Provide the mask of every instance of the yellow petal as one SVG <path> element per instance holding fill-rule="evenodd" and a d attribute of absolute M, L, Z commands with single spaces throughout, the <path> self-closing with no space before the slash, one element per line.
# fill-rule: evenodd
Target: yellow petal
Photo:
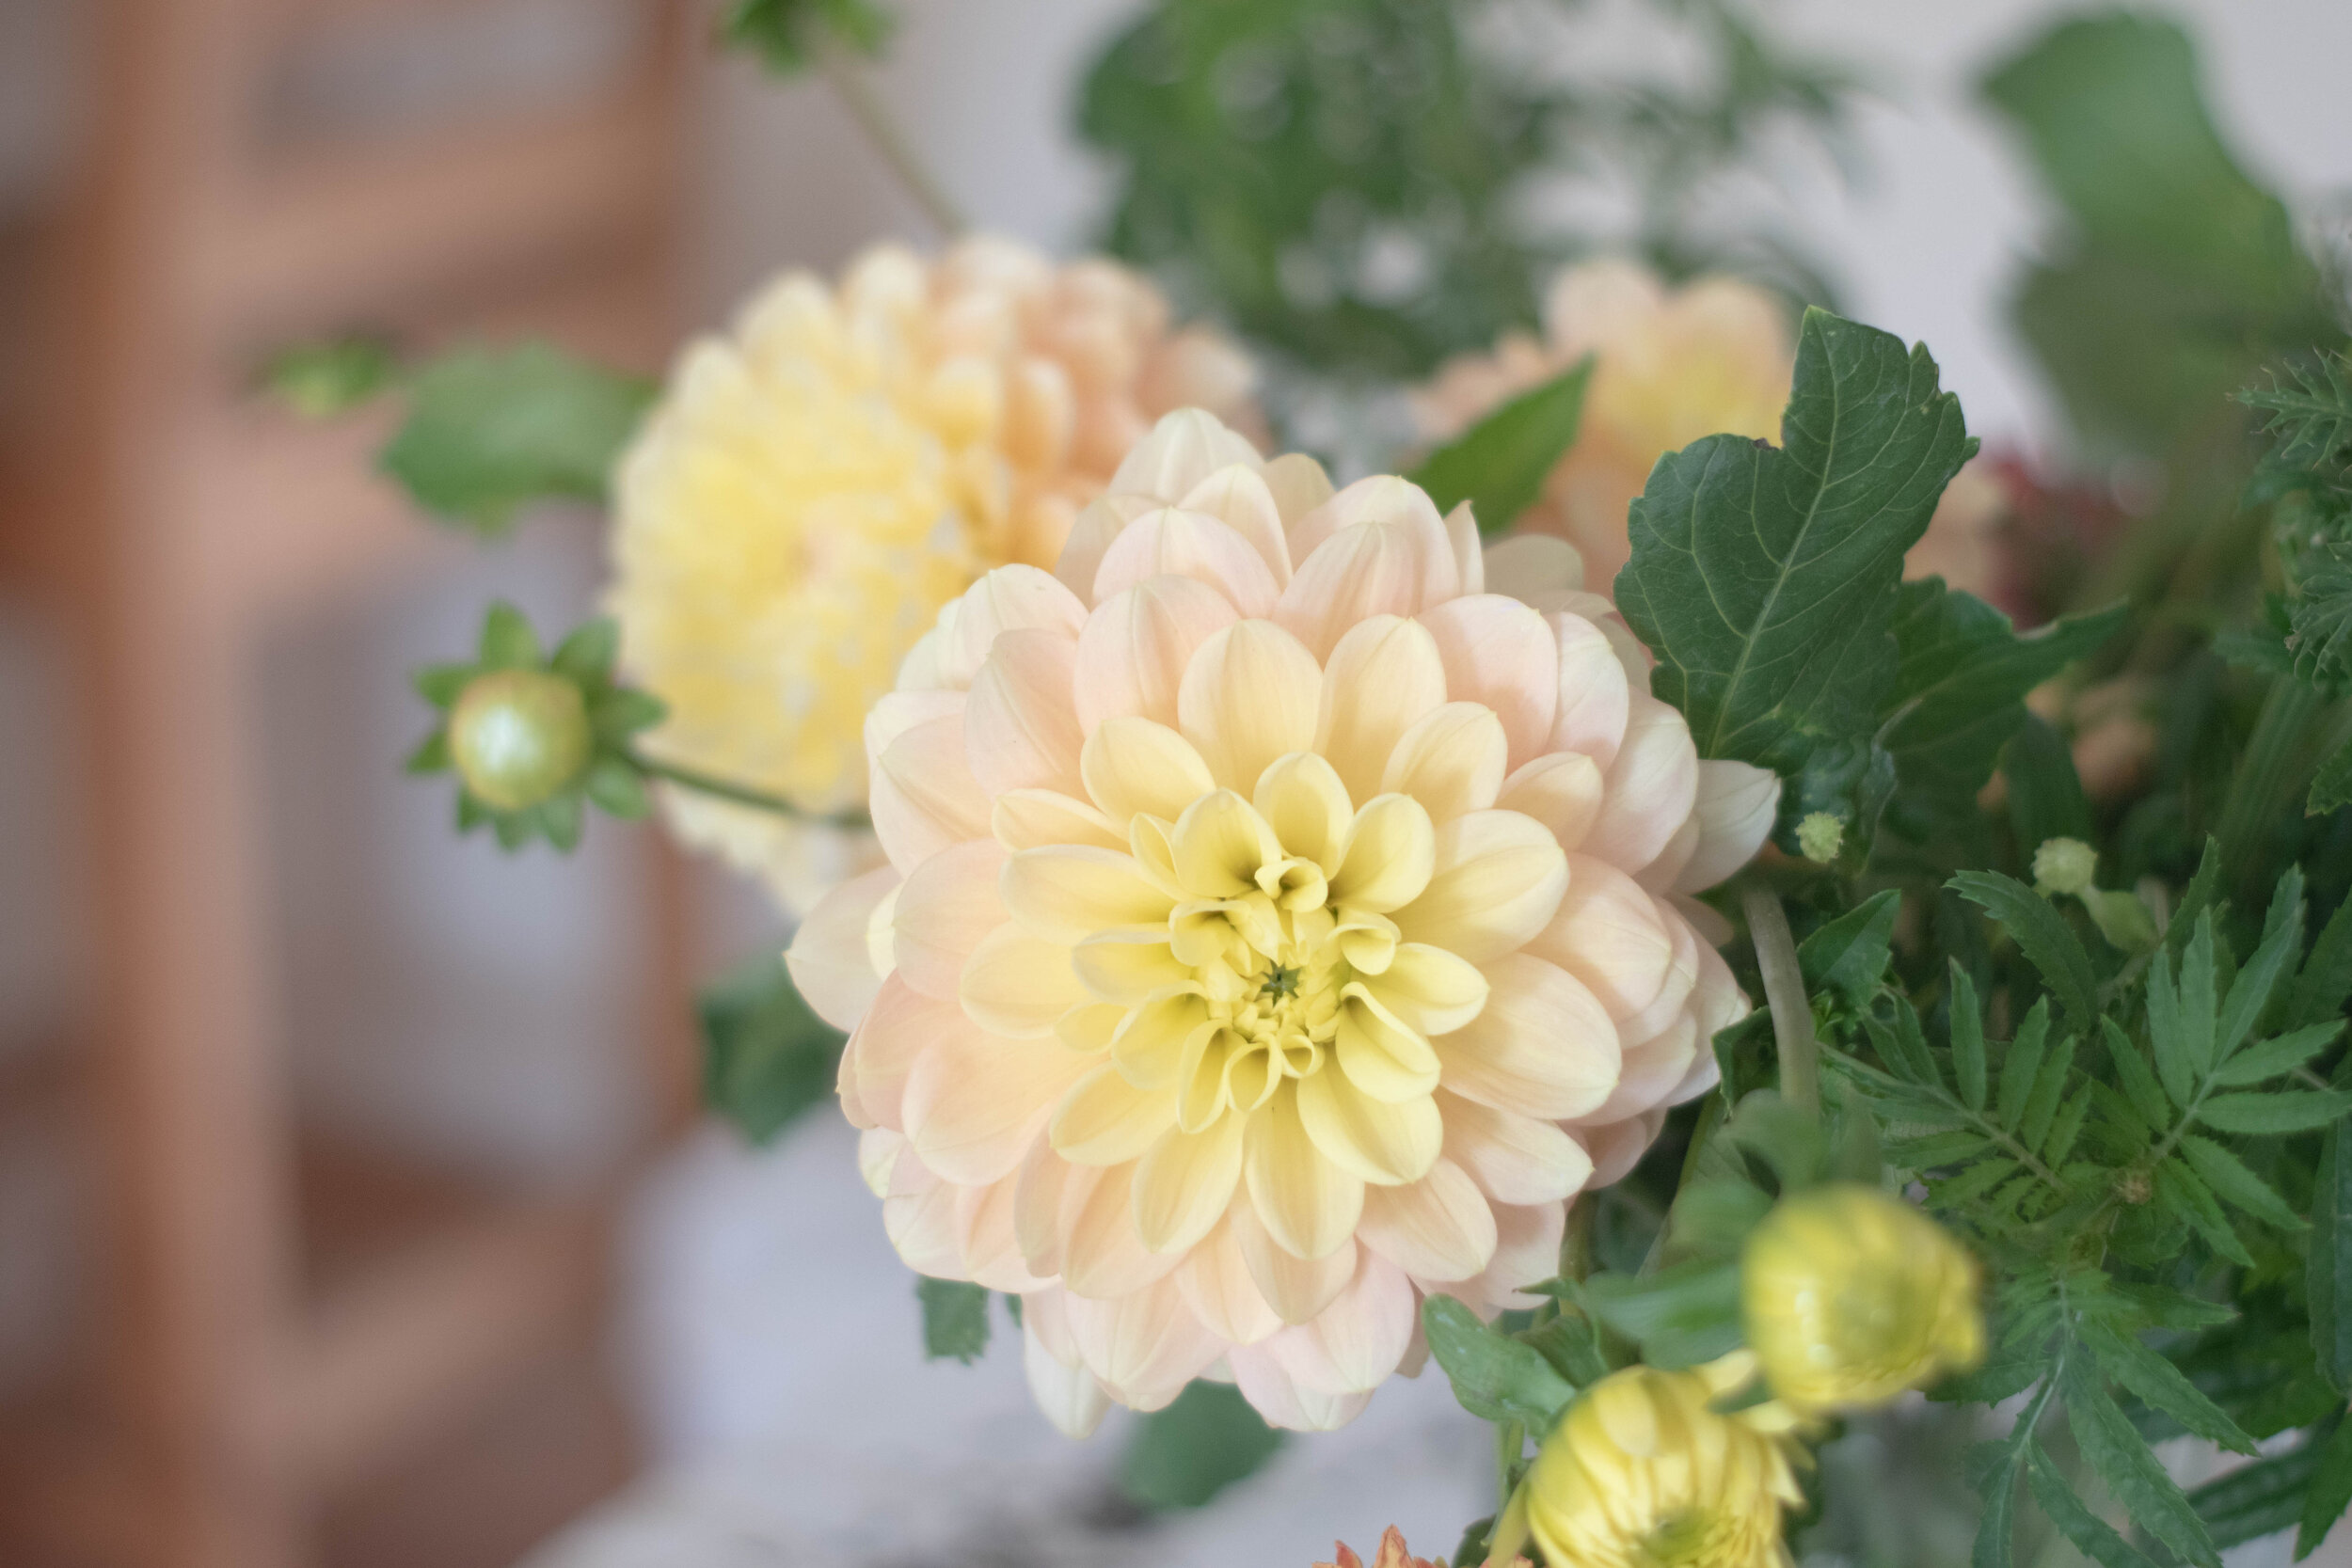
<path fill-rule="evenodd" d="M 1072 1087 L 1053 1114 L 1050 1133 L 1054 1150 L 1074 1164 L 1102 1166 L 1116 1165 L 1139 1157 L 1174 1123 L 1175 1097 L 1169 1090 L 1146 1091 L 1136 1087 L 1111 1064 L 1092 1069 Z"/>
<path fill-rule="evenodd" d="M 1361 1212 L 1364 1186 L 1360 1178 L 1326 1158 L 1307 1132 L 1299 1113 L 1296 1089 L 1287 1083 L 1265 1108 L 1251 1117 L 1247 1127 L 1245 1173 L 1253 1212 L 1277 1246 L 1295 1259 L 1326 1258 L 1349 1241 Z"/>
<path fill-rule="evenodd" d="M 1165 990 L 1185 984 L 1191 979 L 1191 968 L 1178 962 L 1169 947 L 1165 928 L 1144 928 L 1099 934 L 1071 951 L 1075 975 L 1090 994 L 1102 1002 L 1133 1005 Z"/>
<path fill-rule="evenodd" d="M 1437 1041 L 1443 1085 L 1470 1100 L 1551 1120 L 1583 1116 L 1604 1102 L 1619 1078 L 1621 1051 L 1613 1023 L 1593 993 L 1564 970 L 1524 954 L 1507 957 L 1484 967 L 1491 988 L 1485 1007 L 1471 1022 Z"/>
<path fill-rule="evenodd" d="M 1359 811 L 1343 840 L 1340 866 L 1329 880 L 1332 899 L 1343 907 L 1385 914 L 1425 895 L 1435 867 L 1438 836 L 1424 807 L 1408 796 L 1390 795 L 1375 798 Z"/>
<path fill-rule="evenodd" d="M 1449 951 L 1422 943 L 1399 943 L 1387 968 L 1361 982 L 1383 1006 L 1410 1027 L 1425 1036 L 1440 1036 L 1461 1027 L 1474 1018 L 1485 1005 L 1489 984 L 1477 967 Z"/>
<path fill-rule="evenodd" d="M 1247 800 L 1229 789 L 1210 793 L 1194 801 L 1177 820 L 1170 841 L 1178 882 L 1195 899 L 1232 899 L 1258 892 L 1258 871 L 1282 858 L 1282 849 L 1270 829 Z"/>
<path fill-rule="evenodd" d="M 1440 1157 L 1421 1180 L 1404 1185 L 1369 1187 L 1359 1234 L 1364 1243 L 1418 1280 L 1458 1282 L 1479 1275 L 1492 1259 L 1498 1240 L 1494 1213 L 1474 1181 L 1457 1164 Z"/>
<path fill-rule="evenodd" d="M 1434 868 L 1423 892 L 1394 913 L 1400 931 L 1409 941 L 1427 942 L 1479 963 L 1512 951 L 1527 942 L 1551 919 L 1568 884 L 1567 860 L 1551 834 L 1534 820 L 1513 812 L 1490 811 L 1470 814 L 1444 824 L 1436 833 Z"/>
<path fill-rule="evenodd" d="M 1173 1276 L 1192 1311 L 1215 1334 L 1235 1345 L 1255 1344 L 1279 1330 L 1283 1323 L 1254 1281 L 1232 1221 L 1219 1224 L 1189 1253 Z M 1234 1207 L 1247 1212 L 1246 1201 Z"/>
<path fill-rule="evenodd" d="M 1321 678 L 1314 750 L 1330 760 L 1352 799 L 1364 801 L 1379 792 L 1388 762 L 1404 733 L 1446 700 L 1444 666 L 1429 631 L 1417 623 L 1395 615 L 1381 615 L 1354 626 L 1339 639 Z"/>
<path fill-rule="evenodd" d="M 1126 1018 L 1128 1010 L 1125 1006 L 1106 1004 L 1087 1004 L 1070 1009 L 1057 1020 L 1055 1028 L 1056 1035 L 1067 1048 L 1083 1054 L 1100 1053 L 1109 1049 L 1118 1027 Z"/>
<path fill-rule="evenodd" d="M 1252 1200 L 1244 1197 L 1230 1210 L 1227 1221 L 1252 1281 L 1283 1323 L 1296 1324 L 1308 1321 L 1325 1309 L 1355 1274 L 1358 1249 L 1351 1232 L 1331 1251 L 1317 1259 L 1302 1259 L 1277 1243 L 1264 1226 Z"/>
<path fill-rule="evenodd" d="M 1502 726 L 1493 711 L 1474 703 L 1452 702 L 1424 716 L 1400 737 L 1384 771 L 1380 785 L 1383 793 L 1406 793 L 1420 801 L 1437 822 L 1494 806 L 1504 777 L 1508 749 Z"/>
<path fill-rule="evenodd" d="M 1327 873 L 1337 867 L 1340 847 L 1355 810 L 1347 792 L 1328 760 L 1314 752 L 1296 752 L 1280 758 L 1263 773 L 1252 801 L 1287 854 L 1312 860 Z"/>
<path fill-rule="evenodd" d="M 1343 989 L 1334 1045 L 1337 1065 L 1352 1085 L 1369 1098 L 1392 1104 L 1424 1097 L 1438 1085 L 1438 1061 L 1428 1040 L 1390 1013 L 1359 981 Z"/>
<path fill-rule="evenodd" d="M 1084 844 L 1110 849 L 1125 848 L 1126 836 L 1113 828 L 1110 819 L 1089 800 L 1053 790 L 1023 788 L 999 793 L 992 806 L 992 832 L 998 844 L 1009 852 L 1057 844 Z"/>
<path fill-rule="evenodd" d="M 1131 855 L 1083 846 L 1046 847 L 1018 852 L 1006 861 L 1000 885 L 1006 906 L 1033 935 L 1073 946 L 1104 930 L 1165 923 L 1174 901 L 1148 881 Z"/>
<path fill-rule="evenodd" d="M 1012 1040 L 971 1031 L 949 1032 L 926 1049 L 906 1084 L 902 1116 L 912 1146 L 924 1162 L 946 1180 L 964 1184 L 985 1184 L 1011 1174 L 1062 1096 L 1089 1068 L 1088 1060 L 1065 1050 L 1055 1039 Z"/>
<path fill-rule="evenodd" d="M 1080 762 L 1087 792 L 1122 834 L 1135 816 L 1143 815 L 1174 821 L 1186 808 L 1216 788 L 1206 764 L 1189 741 L 1170 728 L 1143 718 L 1118 717 L 1105 720 L 1086 741 Z"/>
<path fill-rule="evenodd" d="M 1283 754 L 1307 749 L 1313 741 L 1322 674 L 1312 656 L 1293 635 L 1269 622 L 1244 620 L 1212 636 L 1196 653 L 1183 678 L 1178 704 L 1180 729 L 1198 750 L 1216 781 L 1248 796 L 1266 767 Z"/>
<path fill-rule="evenodd" d="M 1357 1089 L 1345 1075 L 1326 1070 L 1298 1082 L 1297 1100 L 1301 1122 L 1324 1158 L 1372 1184 L 1393 1184 L 1418 1180 L 1439 1155 L 1443 1125 L 1427 1096 L 1392 1104 L 1377 1101 Z"/>
<path fill-rule="evenodd" d="M 1126 1012 L 1111 1042 L 1112 1059 L 1128 1081 L 1139 1088 L 1153 1090 L 1172 1087 L 1180 1083 L 1186 1064 L 1206 1042 L 1200 1034 L 1212 1028 L 1206 1000 L 1187 990 L 1160 995 Z"/>
<path fill-rule="evenodd" d="M 1071 948 L 1032 937 L 1017 926 L 1007 923 L 985 939 L 963 966 L 958 993 L 966 1016 L 990 1032 L 1016 1038 L 1050 1037 L 1063 1014 L 1089 1000 L 1074 971 Z"/>
<path fill-rule="evenodd" d="M 1175 1130 L 1165 1133 L 1138 1164 L 1134 1181 L 1135 1218 L 1143 1244 L 1153 1251 L 1188 1248 L 1200 1240 L 1224 1213 L 1240 1180 L 1243 1153 L 1243 1123 L 1240 1117 L 1225 1117 L 1199 1134 Z"/>

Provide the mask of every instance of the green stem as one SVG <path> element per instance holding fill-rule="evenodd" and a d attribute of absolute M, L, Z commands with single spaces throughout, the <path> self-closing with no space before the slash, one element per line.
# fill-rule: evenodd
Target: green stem
<path fill-rule="evenodd" d="M 1779 899 L 1769 888 L 1753 884 L 1745 890 L 1742 900 L 1771 1009 L 1780 1070 L 1780 1093 L 1788 1102 L 1818 1119 L 1820 1108 L 1819 1071 L 1820 1048 L 1792 935 Z"/>
<path fill-rule="evenodd" d="M 632 752 L 628 760 L 643 773 L 699 793 L 785 817 L 850 829 L 871 826 L 869 819 L 862 813 L 819 814 L 803 811 L 782 797 L 680 765 Z"/>
<path fill-rule="evenodd" d="M 969 230 L 968 220 L 916 150 L 877 91 L 864 66 L 839 44 L 828 40 L 821 45 L 821 66 L 828 82 L 874 150 L 889 167 L 903 188 L 943 235 L 953 238 Z"/>
<path fill-rule="evenodd" d="M 1517 1420 L 1508 1420 L 1499 1424 L 1496 1433 L 1496 1452 L 1498 1466 L 1498 1516 L 1508 1508 L 1515 1483 L 1514 1471 L 1524 1453 L 1525 1433 L 1522 1423 Z"/>
<path fill-rule="evenodd" d="M 2253 863 L 2248 852 L 2252 840 L 2266 828 L 2280 801 L 2292 793 L 2299 770 L 2293 766 L 2308 727 L 2321 702 L 2317 690 L 2298 680 L 2281 676 L 2274 681 L 2223 803 L 2218 831 L 2224 866 L 2244 869 Z"/>

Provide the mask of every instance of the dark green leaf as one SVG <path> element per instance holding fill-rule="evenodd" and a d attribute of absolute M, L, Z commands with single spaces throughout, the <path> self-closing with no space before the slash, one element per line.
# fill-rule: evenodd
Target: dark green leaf
<path fill-rule="evenodd" d="M 1988 1092 L 1987 1059 L 1980 1008 L 1974 983 L 1956 959 L 1949 963 L 1951 992 L 1950 1024 L 1954 1067 L 1964 1101 L 1971 1110 L 1983 1110 Z"/>
<path fill-rule="evenodd" d="M 2059 1110 L 2063 1092 L 2070 1078 L 2075 1048 L 2072 1038 L 2061 1039 L 2047 1054 L 2016 1128 L 2021 1141 L 2029 1148 L 2040 1148 L 2049 1136 Z M 2088 1101 L 2088 1089 L 2076 1098 L 2077 1105 Z"/>
<path fill-rule="evenodd" d="M 2190 1134 L 2183 1136 L 2180 1150 L 2190 1165 L 2220 1199 L 2278 1228 L 2296 1232 L 2306 1228 L 2306 1222 L 2265 1182 L 2223 1147 L 2201 1136 Z"/>
<path fill-rule="evenodd" d="M 2352 1163 L 2342 1156 L 2344 1130 L 2340 1124 L 2328 1132 L 2314 1176 L 2311 1235 L 2308 1243 L 2305 1280 L 2312 1346 L 2318 1370 L 2338 1390 L 2352 1389 Z"/>
<path fill-rule="evenodd" d="M 1130 1500 L 1150 1511 L 1168 1511 L 1201 1507 L 1229 1486 L 1257 1472 L 1282 1447 L 1283 1433 L 1268 1426 L 1235 1387 L 1196 1380 L 1168 1406 L 1142 1418 L 1120 1461 L 1120 1488 Z"/>
<path fill-rule="evenodd" d="M 1520 1332 L 1516 1338 L 1537 1350 L 1570 1385 L 1581 1388 L 1597 1381 L 1611 1370 L 1595 1324 L 1580 1312 L 1570 1310 Z"/>
<path fill-rule="evenodd" d="M 1468 1306 L 1448 1296 L 1431 1295 L 1423 1303 L 1422 1321 L 1432 1355 L 1447 1375 L 1458 1402 L 1472 1415 L 1487 1420 L 1519 1420 L 1531 1430 L 1545 1431 L 1576 1391 L 1541 1353 L 1484 1324 Z"/>
<path fill-rule="evenodd" d="M 2168 1359 L 2131 1336 L 2092 1319 L 2082 1323 L 2080 1333 L 2106 1373 L 2150 1406 L 2176 1419 L 2184 1429 L 2240 1453 L 2255 1453 L 2255 1441 Z"/>
<path fill-rule="evenodd" d="M 501 850 L 510 853 L 517 851 L 528 846 L 536 828 L 536 817 L 531 813 L 501 810 L 491 812 L 488 816 L 497 843 Z"/>
<path fill-rule="evenodd" d="M 2068 1015 L 2069 1027 L 2078 1032 L 2095 1028 L 2099 1015 L 2094 971 L 2079 941 L 2048 901 L 2022 883 L 1999 873 L 1963 871 L 1946 885 L 1978 906 L 2007 928 L 2027 958 L 2036 966 Z"/>
<path fill-rule="evenodd" d="M 927 1359 L 953 1358 L 968 1366 L 985 1354 L 991 1336 L 990 1291 L 977 1284 L 918 1275 L 917 1292 L 922 1311 L 924 1347 Z"/>
<path fill-rule="evenodd" d="M 1610 1327 L 1643 1345 L 1645 1361 L 1666 1368 L 1695 1364 L 1730 1352 L 1740 1341 L 1739 1270 L 1736 1263 L 1698 1259 L 1643 1276 L 1606 1275 L 1584 1281 L 1578 1294 L 1588 1309 Z"/>
<path fill-rule="evenodd" d="M 843 1037 L 813 1013 L 799 994 L 782 959 L 771 955 L 750 960 L 703 990 L 696 1003 L 704 1041 L 704 1086 L 706 1102 L 732 1121 L 754 1143 L 766 1143 L 832 1091 Z"/>
<path fill-rule="evenodd" d="M 2264 416 L 2260 428 L 2275 442 L 2275 459 L 2281 465 L 2294 469 L 2317 470 L 2341 467 L 2352 447 L 2352 360 L 2340 354 L 2328 354 L 2276 368 L 2271 387 L 2248 388 L 2237 393 L 2237 400 Z"/>
<path fill-rule="evenodd" d="M 2038 1001 L 2021 1026 L 2005 1057 L 1996 1103 L 1996 1116 L 2000 1126 L 2014 1131 L 2020 1127 L 2027 1101 L 2037 1085 L 2049 1030 L 2047 1001 Z"/>
<path fill-rule="evenodd" d="M 2295 1526 L 2300 1515 L 2317 1457 L 2315 1448 L 2309 1446 L 2250 1463 L 2198 1488 L 2189 1497 L 2218 1547 L 2226 1549 Z"/>
<path fill-rule="evenodd" d="M 2310 1481 L 2298 1524 L 2295 1556 L 2299 1561 L 2318 1547 L 2352 1503 L 2352 1420 L 2339 1420 L 2318 1453 L 2315 1470 Z"/>
<path fill-rule="evenodd" d="M 2307 814 L 2315 816 L 2334 811 L 2352 801 L 2352 739 L 2348 739 L 2324 760 L 2315 773 L 2306 805 Z"/>
<path fill-rule="evenodd" d="M 583 362 L 546 344 L 532 343 L 505 349 L 465 348 L 451 353 L 422 368 L 411 383 L 407 418 L 381 455 L 382 466 L 427 512 L 491 536 L 507 531 L 521 506 L 543 499 L 601 500 L 613 462 L 654 396 L 651 386 Z"/>
<path fill-rule="evenodd" d="M 651 693 L 629 688 L 616 688 L 598 695 L 590 706 L 591 724 L 598 735 L 618 742 L 638 732 L 660 723 L 667 716 L 667 705 Z"/>
<path fill-rule="evenodd" d="M 2299 867 L 2289 866 L 2279 881 L 2265 920 L 2265 932 L 2256 950 L 2232 981 L 2220 1011 L 2216 1045 L 2217 1056 L 2225 1059 L 2245 1041 L 2264 1013 L 2280 978 L 2291 972 L 2302 954 L 2303 914 L 2303 879 Z"/>
<path fill-rule="evenodd" d="M 2169 955 L 2160 950 L 2154 957 L 2148 976 L 2145 992 L 2152 1046 L 2158 1075 L 2169 1098 L 2185 1111 L 2194 1103 L 2201 1072 L 2190 1043 L 2191 1027 L 2183 1018 L 2183 1006 L 2173 977 Z M 2201 917 L 2200 925 L 2209 927 L 2208 917 Z"/>
<path fill-rule="evenodd" d="M 2047 721 L 2030 713 L 2003 749 L 2001 769 L 2007 786 L 2008 805 L 2014 839 L 2026 854 L 2051 838 L 2067 837 L 2088 842 L 2094 836 L 2089 804 L 2067 741 Z"/>
<path fill-rule="evenodd" d="M 1575 440 L 1584 394 L 1595 361 L 1589 355 L 1568 372 L 1506 402 L 1456 438 L 1429 454 L 1408 477 L 1427 492 L 1440 513 L 1450 513 L 1455 505 L 1469 501 L 1482 536 L 1500 538 L 1540 496 L 1546 479 Z"/>
<path fill-rule="evenodd" d="M 1880 987 L 1890 958 L 1890 942 L 1901 903 L 1900 892 L 1891 889 L 1876 895 L 1812 932 L 1799 946 L 1798 958 L 1809 995 L 1836 992 L 1858 1012 L 1866 1007 Z"/>
<path fill-rule="evenodd" d="M 2174 1109 L 2137 1046 L 2112 1018 L 2102 1021 L 2111 1062 L 2123 1090 L 2153 1133 L 2170 1126 Z"/>
<path fill-rule="evenodd" d="M 2096 1373 L 2077 1359 L 2065 1367 L 2062 1391 L 2071 1424 L 2087 1461 L 2137 1525 L 2174 1552 L 2201 1568 L 2219 1568 L 2218 1555 L 2204 1526 L 2181 1491 L 2105 1390 Z"/>
<path fill-rule="evenodd" d="M 2341 902 L 2323 928 L 2298 975 L 2290 997 L 2283 1024 L 2290 1028 L 2298 1028 L 2339 1017 L 2347 995 L 2352 995 L 2352 898 Z"/>
<path fill-rule="evenodd" d="M 2159 1207 L 2172 1212 L 2197 1231 L 2217 1254 L 2243 1266 L 2251 1266 L 2252 1259 L 2233 1230 L 2215 1196 L 2180 1158 L 2166 1159 L 2153 1173 L 2155 1201 Z"/>
<path fill-rule="evenodd" d="M 2170 919 L 2165 934 L 2169 950 L 2176 956 L 2183 950 L 2199 918 L 2211 908 L 2218 889 L 2221 866 L 2218 840 L 2209 835 L 2201 857 L 2200 863 Z"/>
<path fill-rule="evenodd" d="M 731 46 L 754 53 L 769 71 L 779 76 L 792 76 L 821 62 L 829 40 L 865 55 L 879 55 L 896 25 L 891 13 L 873 0 L 734 0 L 721 23 L 722 37 Z"/>
<path fill-rule="evenodd" d="M 2023 1463 L 2021 1449 L 2010 1445 L 1996 1465 L 1981 1478 L 1979 1488 L 1984 1499 L 1972 1549 L 1971 1568 L 2012 1568 L 2014 1558 L 2015 1501 L 2016 1484 Z"/>
<path fill-rule="evenodd" d="M 2076 1548 L 2104 1568 L 2156 1568 L 2153 1562 L 2080 1500 L 2070 1483 L 2037 1443 L 2028 1449 L 2027 1476 L 2036 1498 L 2044 1513 Z"/>
<path fill-rule="evenodd" d="M 2331 1125 L 2352 1110 L 2352 1090 L 2316 1090 L 2220 1094 L 2204 1101 L 2198 1118 L 2204 1124 L 2223 1132 L 2249 1135 L 2266 1135 L 2312 1131 Z"/>
<path fill-rule="evenodd" d="M 566 793 L 553 797 L 540 803 L 536 809 L 542 832 L 551 846 L 561 852 L 569 853 L 577 847 L 581 832 L 581 800 L 578 793 Z"/>
<path fill-rule="evenodd" d="M 1652 690 L 1686 714 L 1702 757 L 1735 757 L 1795 775 L 1820 748 L 1867 742 L 1880 724 L 1896 669 L 1891 628 L 1903 554 L 1920 536 L 1945 485 L 1974 450 L 1955 397 L 1938 390 L 1934 360 L 1888 335 L 1813 309 L 1805 316 L 1781 449 L 1733 436 L 1714 436 L 1660 460 L 1629 515 L 1632 559 L 1614 585 L 1624 617 L 1659 657 Z"/>
<path fill-rule="evenodd" d="M 2296 1069 L 2325 1049 L 2341 1034 L 2344 1025 L 2339 1022 L 2315 1025 L 2262 1041 L 2229 1059 L 2212 1076 L 2211 1083 L 2224 1086 L 2239 1086 L 2262 1083 Z"/>

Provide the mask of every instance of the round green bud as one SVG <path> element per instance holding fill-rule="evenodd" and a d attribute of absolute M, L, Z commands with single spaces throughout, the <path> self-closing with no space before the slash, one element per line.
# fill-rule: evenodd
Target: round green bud
<path fill-rule="evenodd" d="M 2081 895 L 2093 886 L 2097 866 L 2097 852 L 2089 845 L 2074 838 L 2057 837 L 2042 841 L 2034 853 L 2033 871 L 2037 886 L 2048 893 L 2059 895 Z"/>
<path fill-rule="evenodd" d="M 1808 861 L 1825 864 L 1835 862 L 1841 850 L 1845 825 L 1842 817 L 1831 813 L 1817 811 L 1806 816 L 1799 822 L 1797 831 L 1800 851 Z"/>
<path fill-rule="evenodd" d="M 524 810 L 550 800 L 577 778 L 591 757 L 592 735 L 584 702 L 577 685 L 561 675 L 538 670 L 500 670 L 482 674 L 467 685 L 452 709 L 449 724 L 449 748 L 457 771 L 469 791 L 485 804 L 499 810 Z"/>

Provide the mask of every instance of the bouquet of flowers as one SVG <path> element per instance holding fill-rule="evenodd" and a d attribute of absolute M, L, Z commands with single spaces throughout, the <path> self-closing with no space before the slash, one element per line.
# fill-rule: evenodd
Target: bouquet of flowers
<path fill-rule="evenodd" d="M 546 648 L 516 611 L 492 609 L 474 660 L 420 673 L 439 719 L 413 766 L 456 773 L 458 825 L 570 848 L 587 808 L 645 816 L 768 882 L 798 931 L 707 1009 L 713 1102 L 760 1139 L 836 1090 L 891 1242 L 920 1280 L 929 1354 L 980 1354 L 1000 1295 L 1043 1416 L 1081 1436 L 1115 1403 L 1175 1418 L 1145 1439 L 1200 1449 L 1199 1501 L 1267 1453 L 1267 1429 L 1330 1430 L 1433 1361 L 1498 1457 L 1497 1500 L 1452 1561 L 1750 1568 L 1813 1553 L 1902 1560 L 1870 1540 L 1869 1435 L 1918 1429 L 1967 1481 L 1976 1568 L 2039 1560 L 2056 1538 L 2106 1568 L 2187 1561 L 2286 1529 L 2308 1553 L 2352 1501 L 2352 1169 L 2344 1006 L 2352 986 L 2352 393 L 2340 273 L 2236 166 L 2203 113 L 2182 34 L 2122 15 L 2060 26 L 1986 78 L 2066 214 L 2019 295 L 2020 319 L 2085 445 L 2153 482 L 2086 487 L 1983 456 L 1927 349 L 1787 297 L 1821 292 L 1789 245 L 1701 231 L 1704 182 L 1772 115 L 1836 135 L 1847 78 L 1776 50 L 1729 4 L 1669 8 L 1728 62 L 1717 100 L 1502 79 L 1444 8 L 1310 0 L 1250 8 L 1164 0 L 1096 68 L 1085 125 L 1130 161 L 1107 257 L 1064 262 L 990 238 L 868 251 L 836 279 L 784 277 L 652 388 L 536 347 L 469 350 L 410 367 L 339 346 L 280 372 L 317 407 L 386 389 L 409 405 L 385 464 L 433 512 L 494 533 L 534 496 L 610 499 L 612 611 Z M 1564 125 L 1647 181 L 1635 261 L 1583 261 L 1486 219 Z M 822 70 L 872 119 L 858 63 L 888 32 L 866 0 L 744 0 L 729 27 L 782 71 Z M 1357 477 L 1286 447 L 1337 421 L 1351 451 L 1404 418 L 1403 455 Z M 1384 225 L 1428 220 L 1419 283 L 1378 273 Z M 1367 106 L 1405 58 L 1426 77 L 1411 114 Z M 2185 1469 L 2175 1438 L 2244 1460 Z M 1375 1568 L 1421 1565 L 1391 1530 Z M 1130 262 L 1161 266 L 1193 320 Z"/>

